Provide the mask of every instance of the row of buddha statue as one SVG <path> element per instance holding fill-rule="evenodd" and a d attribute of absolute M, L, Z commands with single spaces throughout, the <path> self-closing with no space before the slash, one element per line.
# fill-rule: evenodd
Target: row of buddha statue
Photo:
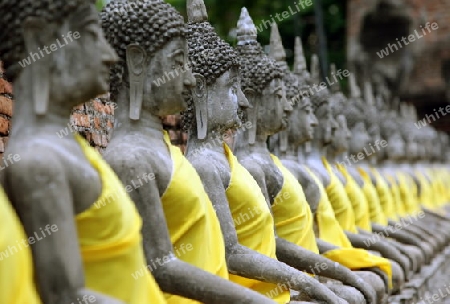
<path fill-rule="evenodd" d="M 13 124 L 5 154 L 19 154 L 21 159 L 1 172 L 0 221 L 4 226 L 0 238 L 0 258 L 0 304 L 64 304 L 75 303 L 129 304 L 330 303 L 385 303 L 448 245 L 450 237 L 448 143 L 448 137 L 427 126 L 419 131 L 413 124 L 418 119 L 413 107 L 392 101 L 388 93 L 367 78 L 362 95 L 352 73 L 350 77 L 351 95 L 347 98 L 336 84 L 306 96 L 301 93 L 319 82 L 318 59 L 314 55 L 309 72 L 299 37 L 296 42 L 294 71 L 289 68 L 276 24 L 272 25 L 270 54 L 265 54 L 257 39 L 257 30 L 247 10 L 243 7 L 237 26 L 237 45 L 233 47 L 219 37 L 209 21 L 203 0 L 187 0 L 188 22 L 170 5 L 161 0 L 112 0 L 98 15 L 93 0 L 1 0 L 0 56 L 7 78 L 13 82 L 15 99 Z M 117 105 L 115 133 L 102 156 L 79 135 L 56 136 L 66 126 L 72 108 L 106 91 Z M 162 117 L 180 113 L 189 136 L 185 155 L 171 143 L 167 132 L 163 130 Z M 25 55 L 49 45 L 69 31 L 78 31 L 80 38 L 25 67 L 18 64 Z M 56 225 L 57 232 L 29 243 L 31 237 L 48 225 Z M 182 71 L 164 83 L 157 82 L 169 72 Z M 9 249 L 23 240 L 27 245 L 13 252 Z M 124 187 L 139 178 L 139 187 Z"/>

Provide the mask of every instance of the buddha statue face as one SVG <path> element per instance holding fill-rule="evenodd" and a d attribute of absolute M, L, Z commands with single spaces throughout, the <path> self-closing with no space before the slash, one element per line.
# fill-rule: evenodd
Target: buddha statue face
<path fill-rule="evenodd" d="M 155 115 L 162 116 L 173 114 L 185 110 L 186 106 L 184 99 L 184 94 L 195 86 L 195 80 L 188 65 L 188 53 L 187 42 L 184 37 L 174 37 L 150 58 L 148 56 L 144 68 L 146 75 L 144 82 L 142 108 L 149 111 Z M 168 79 L 161 84 L 158 80 Z M 174 73 L 172 78 L 171 73 Z"/>
<path fill-rule="evenodd" d="M 260 104 L 258 115 L 258 126 L 266 135 L 271 135 L 286 129 L 288 125 L 288 118 L 293 108 L 286 98 L 284 84 L 281 78 L 278 77 L 271 80 L 269 84 L 264 89 L 261 96 L 258 96 Z"/>
<path fill-rule="evenodd" d="M 332 114 L 332 110 L 330 102 L 326 100 L 315 110 L 315 114 L 318 120 L 318 125 L 315 129 L 314 140 L 321 141 L 325 146 L 331 142 L 332 136 L 336 129 L 337 129 L 338 125 Z"/>
<path fill-rule="evenodd" d="M 351 135 L 349 143 L 349 153 L 352 154 L 356 154 L 363 151 L 364 148 L 368 146 L 371 140 L 370 136 L 369 135 L 363 122 L 359 122 L 355 124 L 355 125 L 351 130 Z"/>
<path fill-rule="evenodd" d="M 248 102 L 241 89 L 239 73 L 237 67 L 233 67 L 217 79 L 212 85 L 208 86 L 208 98 L 210 102 L 208 102 L 208 116 L 213 124 L 223 126 L 224 129 L 235 128 L 241 125 L 242 121 L 238 115 L 238 108 L 244 109 L 248 107 Z"/>
<path fill-rule="evenodd" d="M 394 161 L 398 161 L 404 158 L 405 154 L 405 142 L 403 138 L 399 132 L 393 132 L 391 136 L 390 135 L 388 139 L 385 140 L 390 144 L 385 148 L 386 152 L 386 157 L 390 160 Z"/>
<path fill-rule="evenodd" d="M 101 13 L 102 19 L 102 26 L 107 38 L 119 56 L 119 61 L 111 70 L 111 100 L 116 101 L 118 94 L 122 94 L 121 103 L 126 95 L 129 100 L 129 118 L 133 120 L 139 120 L 142 109 L 156 116 L 163 116 L 177 113 L 185 109 L 184 94 L 195 86 L 195 81 L 188 63 L 188 48 L 186 38 L 186 28 L 183 17 L 170 5 L 161 0 L 143 0 L 141 1 L 112 1 L 108 3 Z M 123 108 L 128 111 L 128 107 Z"/>
<path fill-rule="evenodd" d="M 33 93 L 35 113 L 39 115 L 45 114 L 48 108 L 48 100 L 61 105 L 65 109 L 69 109 L 108 90 L 109 66 L 117 60 L 117 55 L 105 40 L 99 21 L 98 13 L 92 1 L 75 0 L 68 3 L 64 1 L 23 1 L 19 4 L 13 3 L 23 27 L 17 25 L 11 20 L 5 24 L 1 37 L 3 41 L 9 41 L 1 47 L 2 58 L 7 76 L 12 82 L 21 77 L 27 80 Z M 23 61 L 30 53 L 29 64 Z M 1 1 L 0 6 L 8 5 L 8 1 Z M 12 17 L 12 13 L 4 18 Z"/>
<path fill-rule="evenodd" d="M 318 121 L 315 115 L 314 115 L 309 97 L 305 97 L 300 104 L 294 105 L 293 110 L 289 118 L 288 136 L 288 140 L 290 143 L 301 144 L 308 141 L 312 140 L 314 135 L 314 128 L 318 126 Z"/>
<path fill-rule="evenodd" d="M 208 21 L 206 10 L 203 1 L 192 5 L 192 9 L 188 9 L 188 16 L 187 35 L 189 51 L 189 58 L 196 81 L 196 88 L 187 95 L 188 110 L 183 113 L 183 127 L 189 134 L 196 135 L 198 139 L 204 139 L 210 131 L 222 133 L 227 130 L 234 129 L 242 124 L 241 118 L 242 109 L 248 108 L 248 102 L 241 89 L 241 80 L 237 53 L 230 45 L 218 36 L 214 29 Z"/>
<path fill-rule="evenodd" d="M 345 116 L 341 114 L 340 114 L 336 116 L 337 127 L 334 133 L 333 134 L 331 142 L 330 147 L 335 155 L 343 153 L 349 150 L 349 141 L 352 135 L 352 134 L 348 128 Z"/>

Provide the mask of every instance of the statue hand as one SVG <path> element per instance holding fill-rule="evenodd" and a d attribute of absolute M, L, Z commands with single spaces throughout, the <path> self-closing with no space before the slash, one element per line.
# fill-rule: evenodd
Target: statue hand
<path fill-rule="evenodd" d="M 298 282 L 300 284 L 295 284 L 292 289 L 299 291 L 306 294 L 310 299 L 315 301 L 318 303 L 348 304 L 348 302 L 343 299 L 339 297 L 324 285 L 315 279 L 305 275 L 305 276 L 293 281 L 296 283 Z"/>
<path fill-rule="evenodd" d="M 84 289 L 80 289 L 77 293 L 77 298 L 78 298 L 82 300 L 87 301 L 90 303 L 101 304 L 126 304 L 126 303 L 103 294 L 102 294 L 88 289 L 82 288 Z"/>
<path fill-rule="evenodd" d="M 357 276 L 357 281 L 354 285 L 353 287 L 357 289 L 363 294 L 367 304 L 373 304 L 377 303 L 377 298 L 375 290 L 367 283 L 362 279 L 358 277 Z"/>

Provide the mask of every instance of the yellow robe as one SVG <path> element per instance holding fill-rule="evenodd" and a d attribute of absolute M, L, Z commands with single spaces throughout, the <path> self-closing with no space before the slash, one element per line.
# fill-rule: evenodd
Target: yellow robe
<path fill-rule="evenodd" d="M 371 172 L 375 177 L 376 181 L 376 185 L 375 187 L 377 191 L 380 202 L 381 207 L 385 216 L 389 219 L 396 221 L 398 220 L 398 215 L 397 217 L 396 210 L 394 200 L 390 189 L 387 182 L 384 178 L 379 172 L 379 171 L 372 167 Z"/>
<path fill-rule="evenodd" d="M 173 164 L 172 177 L 170 182 L 161 199 L 168 228 L 175 253 L 178 258 L 205 271 L 228 280 L 228 271 L 225 258 L 225 248 L 223 236 L 220 228 L 220 224 L 212 204 L 207 194 L 204 189 L 202 182 L 198 174 L 194 168 L 184 156 L 178 147 L 172 146 L 168 133 L 164 131 L 164 139 L 170 151 Z M 169 294 L 165 294 L 168 303 L 178 304 L 199 303 L 196 301 Z"/>
<path fill-rule="evenodd" d="M 41 301 L 37 293 L 34 281 L 32 257 L 29 243 L 23 228 L 3 189 L 0 186 L 0 222 L 3 226 L 0 230 L 0 303 L 9 304 L 41 304 Z"/>
<path fill-rule="evenodd" d="M 284 182 L 282 188 L 275 198 L 272 210 L 275 222 L 276 231 L 278 236 L 306 249 L 318 254 L 319 252 L 316 241 L 313 228 L 313 216 L 302 187 L 294 176 L 281 162 L 276 156 L 271 155 L 272 159 L 283 175 Z"/>
<path fill-rule="evenodd" d="M 351 175 L 343 165 L 339 164 L 336 167 L 342 174 L 346 180 L 345 190 L 352 204 L 353 209 L 355 216 L 355 222 L 356 226 L 368 232 L 372 232 L 372 229 L 370 219 L 369 208 L 368 203 L 363 191 Z"/>
<path fill-rule="evenodd" d="M 86 287 L 121 300 L 129 304 L 166 303 L 162 293 L 147 268 L 143 251 L 141 232 L 142 221 L 133 203 L 116 175 L 97 152 L 80 136 L 76 135 L 75 137 L 87 159 L 98 172 L 102 182 L 102 191 L 98 200 L 87 210 L 77 215 L 75 219 L 85 275 Z M 137 272 L 140 272 L 136 280 L 131 276 Z"/>
<path fill-rule="evenodd" d="M 369 207 L 370 218 L 371 222 L 381 225 L 386 226 L 388 225 L 388 220 L 383 211 L 381 207 L 380 200 L 379 200 L 377 192 L 370 176 L 364 169 L 359 167 L 358 171 L 363 179 L 364 184 L 362 189 L 368 203 Z"/>
<path fill-rule="evenodd" d="M 387 176 L 388 179 L 391 185 L 391 191 L 397 216 L 399 218 L 406 216 L 406 212 L 403 204 L 402 201 L 398 184 L 396 178 L 392 176 Z"/>
<path fill-rule="evenodd" d="M 411 180 L 411 177 L 405 173 L 400 171 L 397 175 L 399 183 L 398 182 L 401 198 L 407 215 L 411 216 L 415 215 L 419 210 L 417 199 L 414 195 L 414 188 L 415 186 Z M 416 190 L 417 192 L 417 187 Z"/>
<path fill-rule="evenodd" d="M 252 176 L 237 160 L 227 145 L 224 143 L 224 150 L 230 166 L 231 173 L 231 177 L 229 185 L 226 190 L 226 194 L 240 244 L 276 260 L 276 245 L 273 218 L 265 198 L 259 186 Z M 278 303 L 283 304 L 290 302 L 290 293 L 288 289 L 284 289 L 275 284 L 263 282 L 230 274 L 230 280 L 236 283 L 249 288 L 262 294 L 269 297 L 272 295 L 272 299 Z"/>
<path fill-rule="evenodd" d="M 385 258 L 374 256 L 363 249 L 353 248 L 348 238 L 336 219 L 330 202 L 326 194 L 326 192 L 322 184 L 318 178 L 311 170 L 307 169 L 307 170 L 320 189 L 321 197 L 318 208 L 316 213 L 316 217 L 319 230 L 319 238 L 324 241 L 339 247 L 341 248 L 328 251 L 322 255 L 327 258 L 353 270 L 358 270 L 363 268 L 378 267 L 388 276 L 390 287 L 392 284 L 392 271 L 390 262 Z"/>
<path fill-rule="evenodd" d="M 330 184 L 326 188 L 326 192 L 335 214 L 335 216 L 342 228 L 347 231 L 354 233 L 357 233 L 357 229 L 355 223 L 355 215 L 350 201 L 343 185 L 333 171 L 330 165 L 327 160 L 323 157 L 322 161 L 330 176 Z"/>

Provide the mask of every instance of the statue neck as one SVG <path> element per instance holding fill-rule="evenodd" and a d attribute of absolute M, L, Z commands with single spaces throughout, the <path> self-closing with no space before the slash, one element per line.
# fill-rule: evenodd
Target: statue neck
<path fill-rule="evenodd" d="M 149 136 L 158 138 L 162 140 L 163 131 L 163 127 L 162 120 L 159 116 L 154 114 L 147 110 L 141 109 L 140 116 L 139 120 L 131 120 L 129 117 L 130 106 L 129 108 L 130 101 L 129 96 L 129 89 L 124 86 L 119 93 L 116 101 L 118 105 L 118 108 L 115 113 L 115 120 L 116 118 L 114 133 L 114 137 L 127 135 L 135 133 L 144 134 Z"/>
<path fill-rule="evenodd" d="M 223 145 L 224 141 L 223 139 L 226 132 L 224 131 L 221 132 L 217 131 L 207 131 L 206 137 L 203 139 L 198 139 L 197 133 L 197 129 L 195 128 L 188 131 L 188 138 L 185 155 L 188 156 L 196 152 L 200 152 L 202 150 L 207 149 L 224 154 Z"/>
<path fill-rule="evenodd" d="M 256 139 L 254 144 L 249 144 L 249 130 L 245 129 L 244 131 L 239 133 L 236 135 L 235 144 L 234 150 L 236 155 L 240 153 L 250 154 L 251 153 L 262 153 L 266 154 L 270 153 L 268 149 L 267 144 L 268 135 L 261 132 L 257 129 Z"/>
<path fill-rule="evenodd" d="M 298 159 L 298 151 L 300 147 L 299 145 L 296 145 L 288 143 L 288 146 L 286 152 L 282 153 L 280 153 L 280 157 L 284 159 L 296 161 L 297 163 Z"/>
<path fill-rule="evenodd" d="M 30 83 L 31 83 L 31 79 L 29 71 L 26 68 L 13 83 L 14 89 L 14 114 L 11 121 L 14 126 L 11 130 L 10 139 L 20 136 L 23 137 L 29 135 L 40 133 L 53 134 L 56 136 L 64 130 L 71 130 L 69 118 L 72 110 L 71 104 L 75 104 L 75 101 L 65 100 L 61 102 L 53 102 L 49 101 L 48 110 L 45 115 L 36 115 L 34 109 L 35 98 Z M 72 138 L 72 136 L 64 136 L 60 138 Z"/>
<path fill-rule="evenodd" d="M 309 152 L 305 155 L 305 160 L 308 162 L 313 161 L 317 161 L 317 160 L 321 161 L 322 157 L 326 155 L 326 150 L 324 146 L 323 145 L 321 140 L 313 140 L 311 143 L 311 147 Z"/>

